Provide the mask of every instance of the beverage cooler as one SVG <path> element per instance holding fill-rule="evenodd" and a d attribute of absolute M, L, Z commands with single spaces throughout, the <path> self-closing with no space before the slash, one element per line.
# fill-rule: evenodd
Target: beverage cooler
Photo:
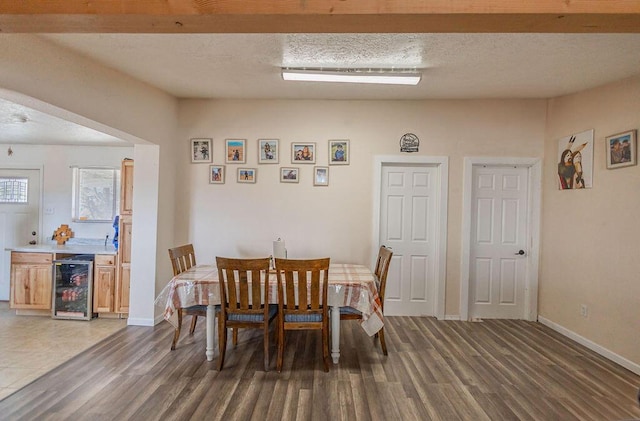
<path fill-rule="evenodd" d="M 78 255 L 71 257 L 53 261 L 53 279 L 54 283 L 52 305 L 52 317 L 58 319 L 66 319 L 91 320 L 93 316 L 92 307 L 93 269 L 94 255 Z"/>

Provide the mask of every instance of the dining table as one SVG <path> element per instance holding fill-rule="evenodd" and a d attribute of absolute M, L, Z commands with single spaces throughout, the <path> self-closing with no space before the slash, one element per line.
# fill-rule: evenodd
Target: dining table
<path fill-rule="evenodd" d="M 384 326 L 382 308 L 376 285 L 376 277 L 370 269 L 363 265 L 344 263 L 335 264 L 331 263 L 328 272 L 328 302 L 330 314 L 331 352 L 333 363 L 337 365 L 340 355 L 340 307 L 352 307 L 362 313 L 362 318 L 359 322 L 363 330 L 370 336 L 374 335 Z M 213 361 L 215 333 L 215 305 L 220 304 L 220 295 L 217 268 L 213 265 L 199 264 L 173 277 L 156 298 L 155 305 L 164 308 L 163 318 L 177 328 L 178 324 L 178 309 L 198 305 L 207 305 L 206 338 L 206 356 L 208 361 Z M 269 303 L 277 303 L 277 278 L 275 270 L 269 270 Z"/>

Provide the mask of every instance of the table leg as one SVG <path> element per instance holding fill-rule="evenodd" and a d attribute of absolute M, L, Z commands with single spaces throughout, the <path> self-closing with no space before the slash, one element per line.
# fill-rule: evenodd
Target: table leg
<path fill-rule="evenodd" d="M 339 343 L 340 341 L 340 306 L 331 306 L 330 309 L 331 333 L 331 356 L 334 364 L 338 364 L 340 353 Z"/>
<path fill-rule="evenodd" d="M 213 361 L 214 351 L 215 325 L 215 307 L 212 303 L 207 306 L 206 327 L 206 356 L 208 361 Z M 210 296 L 209 303 L 213 302 L 212 301 Z"/>

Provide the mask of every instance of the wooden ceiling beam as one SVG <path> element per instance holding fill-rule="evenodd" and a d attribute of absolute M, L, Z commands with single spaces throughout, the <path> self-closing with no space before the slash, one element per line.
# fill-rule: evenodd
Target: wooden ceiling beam
<path fill-rule="evenodd" d="M 495 0 L 410 0 L 404 1 L 380 0 L 125 0 L 22 0 L 0 2 L 0 33 L 277 33 L 511 33 L 640 33 L 640 0 L 537 0 L 533 1 Z"/>

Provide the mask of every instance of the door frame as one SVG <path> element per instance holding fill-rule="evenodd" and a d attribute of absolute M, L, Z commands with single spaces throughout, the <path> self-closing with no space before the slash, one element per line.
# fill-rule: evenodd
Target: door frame
<path fill-rule="evenodd" d="M 462 225 L 462 246 L 460 276 L 460 320 L 469 320 L 470 300 L 469 292 L 470 284 L 471 217 L 473 185 L 472 180 L 474 166 L 486 165 L 491 166 L 526 166 L 528 170 L 528 215 L 529 225 L 527 229 L 527 258 L 525 280 L 525 287 L 524 310 L 523 319 L 536 322 L 538 307 L 538 283 L 540 236 L 541 201 L 542 185 L 542 160 L 538 158 L 500 157 L 464 157 Z"/>
<path fill-rule="evenodd" d="M 428 167 L 436 167 L 438 176 L 439 188 L 436 206 L 436 240 L 435 251 L 436 255 L 435 264 L 434 313 L 436 318 L 441 320 L 445 318 L 446 261 L 447 257 L 447 236 L 448 172 L 449 158 L 445 156 L 405 156 L 383 155 L 374 157 L 373 204 L 373 237 L 371 253 L 371 262 L 375 261 L 379 248 L 381 192 L 382 184 L 382 167 L 386 165 L 416 165 Z"/>

